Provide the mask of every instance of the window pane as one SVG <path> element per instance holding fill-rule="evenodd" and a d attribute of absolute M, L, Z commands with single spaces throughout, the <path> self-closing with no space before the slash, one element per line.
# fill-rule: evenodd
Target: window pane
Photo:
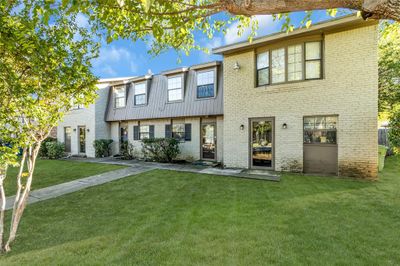
<path fill-rule="evenodd" d="M 302 45 L 294 45 L 288 47 L 288 80 L 290 81 L 297 80 L 301 80 L 302 78 L 302 57 L 303 59 L 302 52 Z"/>
<path fill-rule="evenodd" d="M 326 117 L 326 128 L 329 129 L 336 129 L 337 127 L 337 116 L 329 116 L 331 117 Z"/>
<path fill-rule="evenodd" d="M 184 124 L 173 124 L 172 129 L 173 132 L 184 132 Z"/>
<path fill-rule="evenodd" d="M 271 54 L 272 64 L 272 83 L 277 83 L 286 81 L 285 80 L 285 50 L 286 49 L 282 48 L 281 49 L 273 50 Z"/>
<path fill-rule="evenodd" d="M 140 132 L 140 136 L 139 137 L 142 141 L 142 139 L 146 139 L 150 138 L 150 136 L 148 132 L 142 132 L 144 133 Z"/>
<path fill-rule="evenodd" d="M 201 98 L 214 97 L 214 84 L 208 84 L 210 85 L 206 85 L 198 86 L 197 89 L 197 98 Z"/>
<path fill-rule="evenodd" d="M 306 53 L 306 60 L 310 60 L 321 59 L 321 51 L 320 46 L 321 48 L 321 42 L 307 42 L 309 43 L 305 43 Z"/>
<path fill-rule="evenodd" d="M 212 71 L 202 72 L 198 72 L 197 75 L 197 84 L 198 86 L 203 85 L 214 84 L 214 70 L 210 70 Z"/>
<path fill-rule="evenodd" d="M 168 90 L 173 89 L 181 88 L 182 86 L 182 81 L 181 77 L 171 77 L 173 78 L 168 78 Z"/>
<path fill-rule="evenodd" d="M 315 120 L 315 129 L 324 129 L 326 128 L 325 117 L 316 117 Z"/>
<path fill-rule="evenodd" d="M 261 53 L 257 55 L 257 69 L 259 69 L 269 67 L 269 52 L 263 52 L 265 53 Z"/>
<path fill-rule="evenodd" d="M 149 131 L 149 126 L 140 126 L 140 133 L 148 133 Z"/>
<path fill-rule="evenodd" d="M 269 84 L 269 68 L 265 68 L 267 69 L 258 70 L 258 85 L 261 86 L 259 85 L 264 85 Z"/>
<path fill-rule="evenodd" d="M 315 118 L 313 117 L 307 117 L 305 118 L 304 119 L 304 128 L 305 130 L 309 129 L 313 130 L 311 129 L 314 129 L 315 123 Z"/>
<path fill-rule="evenodd" d="M 182 90 L 180 89 L 175 89 L 173 90 L 169 90 L 168 93 L 168 101 L 173 101 L 182 100 Z"/>
<path fill-rule="evenodd" d="M 314 61 L 307 61 L 306 64 L 306 79 L 311 79 L 320 78 L 321 76 L 321 70 L 320 61 L 318 60 Z"/>
<path fill-rule="evenodd" d="M 115 106 L 116 108 L 120 108 L 125 106 L 125 98 L 116 98 L 115 101 Z"/>
<path fill-rule="evenodd" d="M 125 97 L 125 87 L 118 87 L 120 88 L 115 88 L 114 91 L 114 97 Z"/>
<path fill-rule="evenodd" d="M 140 84 L 135 84 L 135 95 L 141 94 L 145 94 L 146 92 L 146 88 L 145 83 L 138 83 Z"/>
<path fill-rule="evenodd" d="M 135 105 L 141 105 L 146 104 L 146 95 L 144 94 L 140 95 L 136 95 L 135 98 Z"/>

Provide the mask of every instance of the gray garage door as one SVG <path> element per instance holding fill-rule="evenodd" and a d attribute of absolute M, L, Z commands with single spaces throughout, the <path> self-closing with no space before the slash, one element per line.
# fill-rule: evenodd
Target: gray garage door
<path fill-rule="evenodd" d="M 336 175 L 338 172 L 338 156 L 337 133 L 338 115 L 330 115 L 328 116 L 310 116 L 304 117 L 303 126 L 304 124 L 303 165 L 303 170 L 305 173 L 326 174 L 331 174 Z"/>

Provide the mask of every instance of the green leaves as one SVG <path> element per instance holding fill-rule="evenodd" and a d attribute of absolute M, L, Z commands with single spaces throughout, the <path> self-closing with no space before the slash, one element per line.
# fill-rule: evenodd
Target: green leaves
<path fill-rule="evenodd" d="M 143 6 L 146 13 L 148 13 L 153 2 L 153 0 L 141 0 Z"/>

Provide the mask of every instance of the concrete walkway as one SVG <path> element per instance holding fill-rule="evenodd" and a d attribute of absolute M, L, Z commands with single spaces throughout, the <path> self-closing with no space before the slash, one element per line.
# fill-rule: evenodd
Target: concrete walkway
<path fill-rule="evenodd" d="M 128 161 L 118 160 L 111 158 L 99 158 L 93 159 L 77 158 L 67 159 L 86 162 L 124 165 L 129 167 L 121 169 L 71 181 L 48 187 L 31 191 L 28 200 L 28 204 L 54 198 L 90 187 L 96 186 L 126 177 L 157 169 L 170 170 L 206 174 L 229 176 L 243 178 L 255 179 L 273 181 L 279 181 L 280 177 L 277 175 L 266 171 L 260 174 L 252 174 L 245 170 L 241 169 L 228 169 L 214 168 L 202 165 L 180 164 L 157 163 L 132 160 Z M 12 209 L 15 197 L 15 196 L 7 197 L 6 210 Z"/>

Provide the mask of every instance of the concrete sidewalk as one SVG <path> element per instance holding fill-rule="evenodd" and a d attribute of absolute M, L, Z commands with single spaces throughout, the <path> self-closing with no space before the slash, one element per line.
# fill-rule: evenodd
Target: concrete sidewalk
<path fill-rule="evenodd" d="M 44 188 L 31 191 L 28 200 L 28 204 L 29 204 L 57 197 L 74 192 L 116 180 L 126 177 L 157 169 L 206 174 L 226 176 L 271 181 L 279 181 L 280 179 L 279 175 L 274 174 L 267 172 L 263 174 L 251 174 L 247 171 L 242 169 L 223 169 L 200 165 L 184 164 L 174 164 L 162 163 L 146 162 L 134 160 L 127 161 L 117 160 L 110 158 L 87 159 L 82 158 L 78 159 L 68 159 L 72 160 L 99 163 L 124 165 L 129 167 L 100 174 Z M 12 209 L 15 197 L 14 195 L 10 197 L 7 197 L 6 210 Z"/>
<path fill-rule="evenodd" d="M 129 167 L 92 176 L 63 183 L 57 185 L 51 186 L 44 188 L 31 191 L 28 200 L 28 204 L 29 204 L 57 197 L 84 189 L 90 187 L 99 185 L 116 180 L 129 176 L 134 175 L 148 171 L 152 170 L 155 168 L 142 166 L 143 167 Z M 6 206 L 6 210 L 12 209 L 15 197 L 16 196 L 7 197 Z"/>

